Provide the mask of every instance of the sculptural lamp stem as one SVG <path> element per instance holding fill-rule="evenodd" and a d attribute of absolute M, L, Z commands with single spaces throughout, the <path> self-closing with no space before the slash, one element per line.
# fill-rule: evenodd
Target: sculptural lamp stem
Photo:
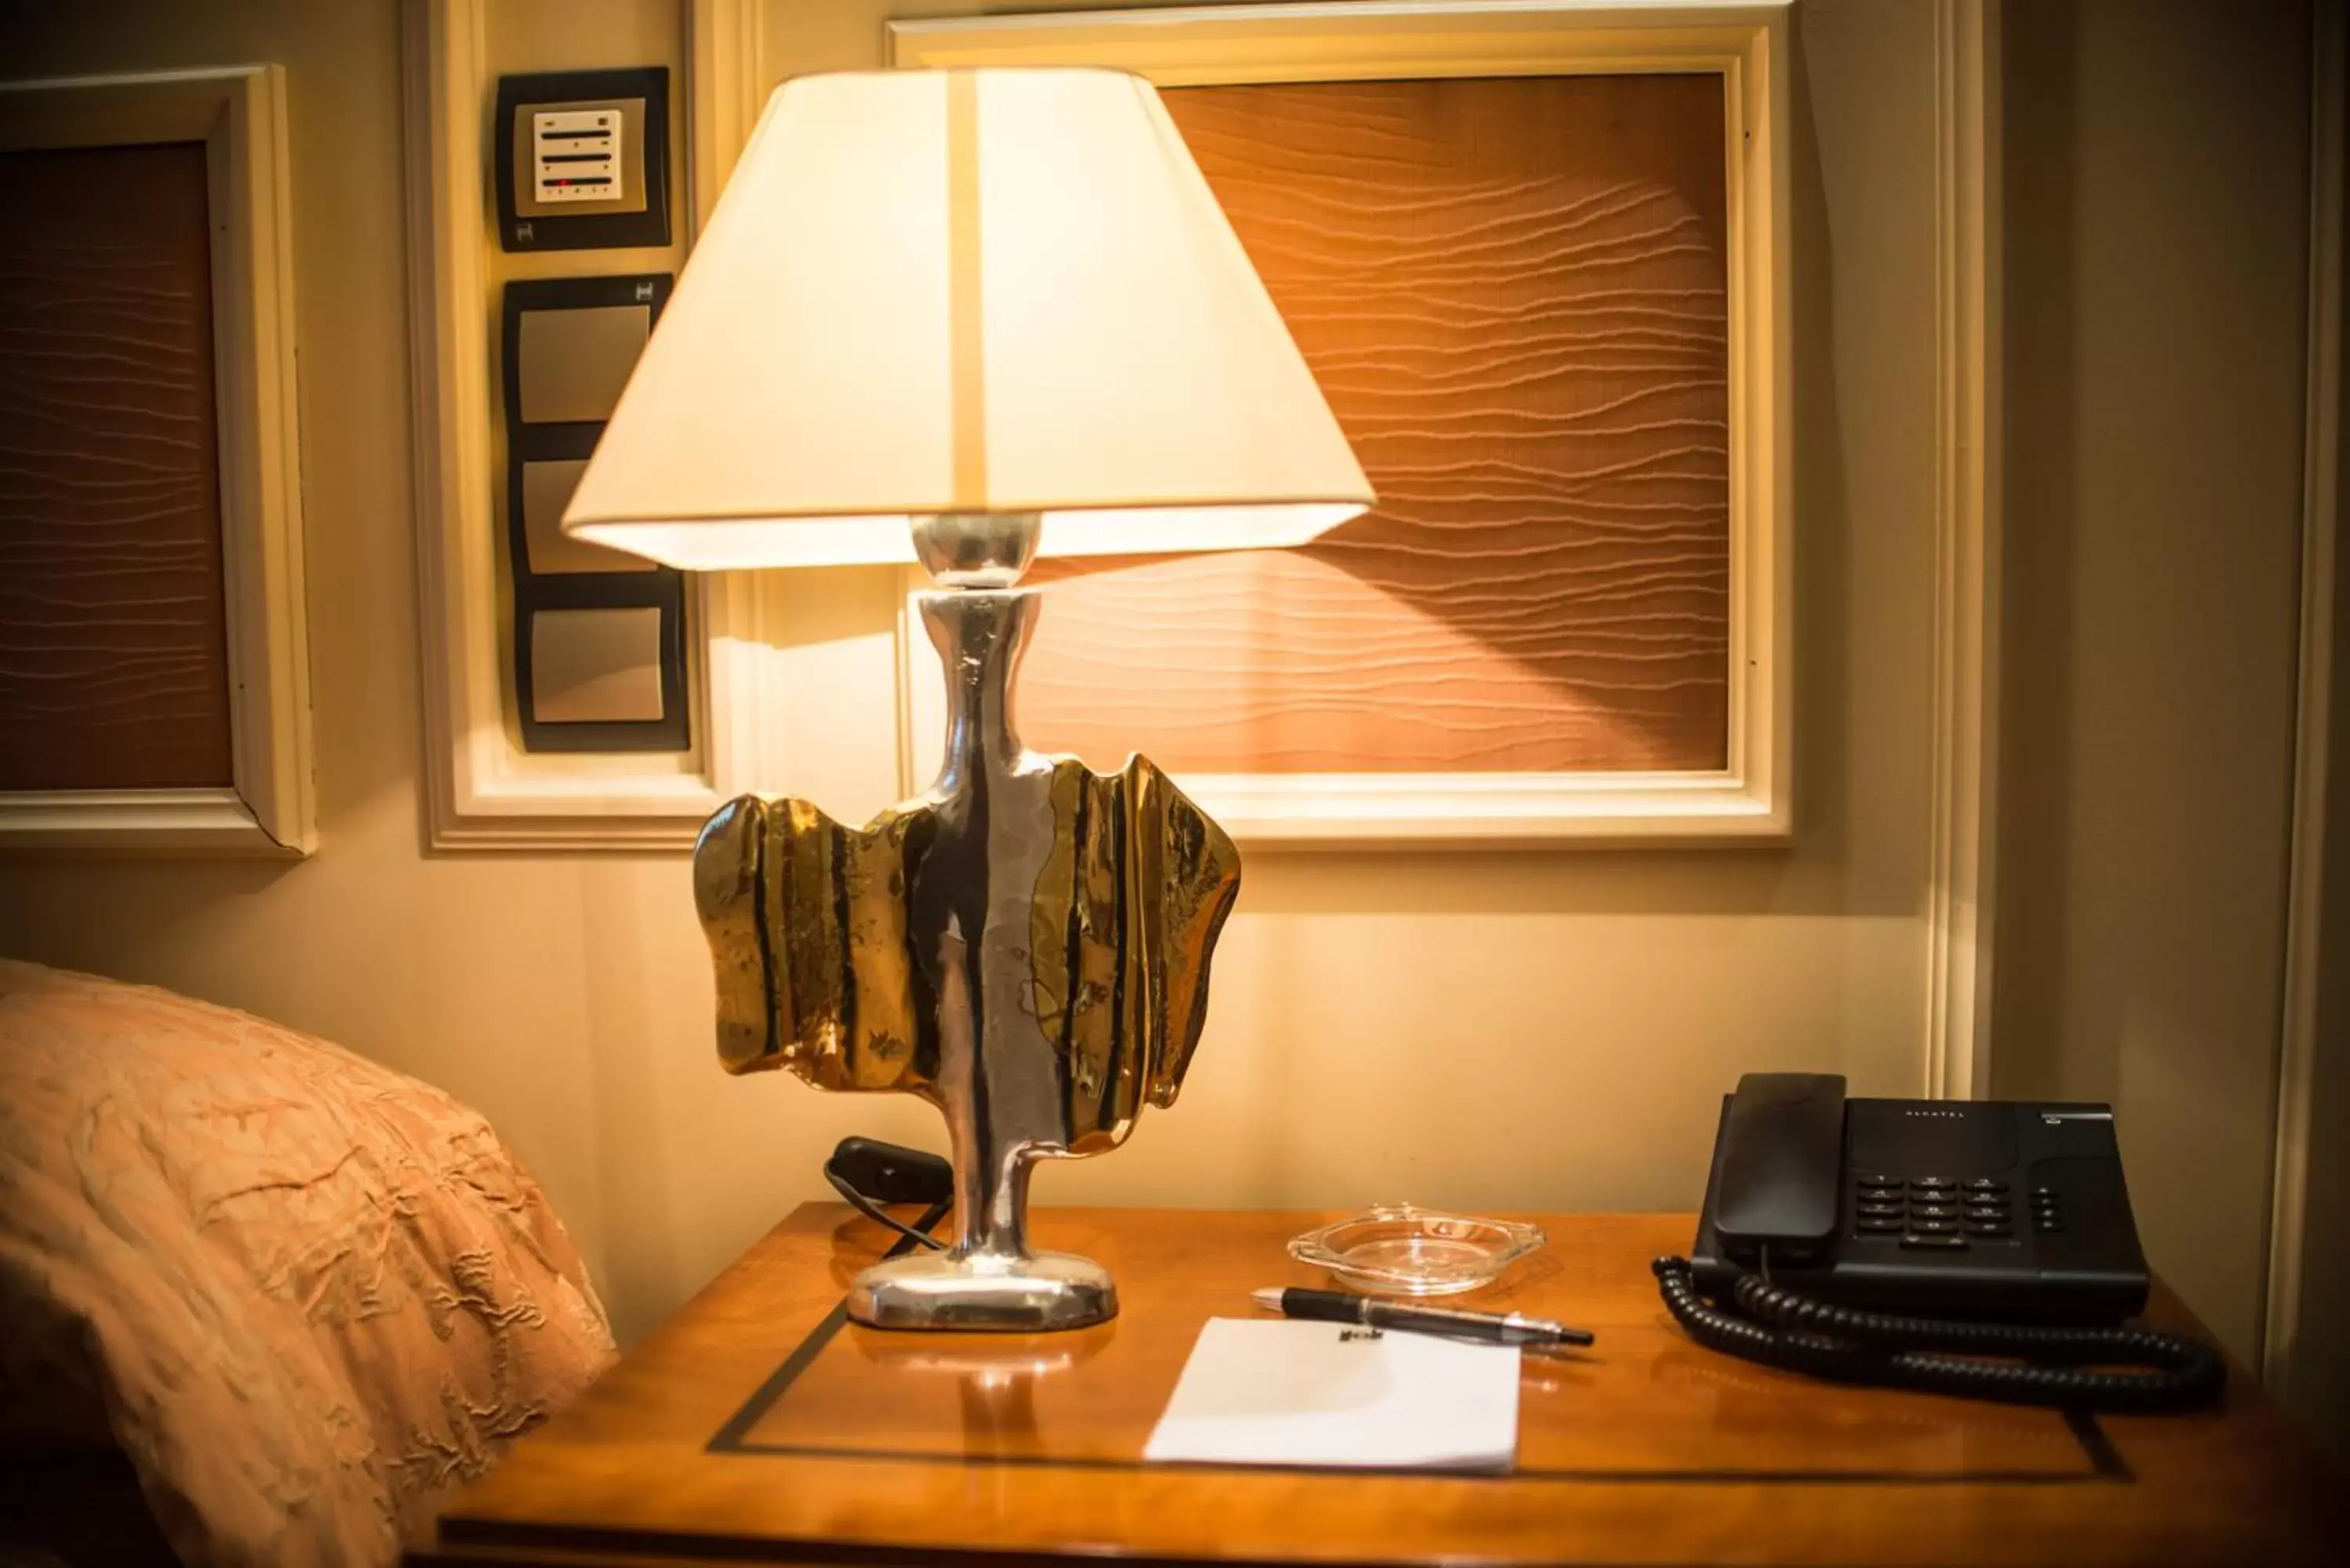
<path fill-rule="evenodd" d="M 841 826 L 807 801 L 744 794 L 715 813 L 695 846 L 695 898 L 718 977 L 718 1054 L 730 1073 L 786 1069 L 822 1089 L 915 1093 L 941 1112 L 951 1141 L 956 1227 L 951 1247 L 885 1258 L 857 1276 L 845 1304 L 852 1320 L 877 1328 L 1039 1332 L 1098 1324 L 1118 1310 L 1110 1272 L 1083 1256 L 1030 1250 L 1025 1200 L 1037 1160 L 1099 1156 L 1122 1145 L 1147 1106 L 1171 1106 L 1203 1030 L 1212 951 L 1240 888 L 1239 854 L 1228 836 L 1147 759 L 1134 755 L 1113 774 L 1027 750 L 1013 727 L 1013 681 L 1042 597 L 1015 584 L 1037 545 L 1037 516 L 968 514 L 925 517 L 914 526 L 918 552 L 944 587 L 919 597 L 920 610 L 946 669 L 947 722 L 943 763 L 934 786 L 858 829 Z"/>
<path fill-rule="evenodd" d="M 1101 1155 L 1122 1145 L 1147 1106 L 1172 1106 L 1204 1026 L 1211 954 L 1238 892 L 1241 863 L 1232 840 L 1147 759 L 1134 755 L 1114 774 L 1028 751 L 1013 728 L 1013 680 L 1042 598 L 1015 582 L 1037 545 L 1037 515 L 928 516 L 915 526 L 919 554 L 945 587 L 919 597 L 920 610 L 945 666 L 948 718 L 944 761 L 933 788 L 854 829 L 804 800 L 748 794 L 727 803 L 707 823 L 694 850 L 694 898 L 716 969 L 719 1059 L 733 1074 L 784 1069 L 825 1090 L 915 1093 L 941 1112 L 951 1139 L 956 1231 L 951 1247 L 885 1258 L 856 1277 L 845 1305 L 851 1319 L 868 1327 L 1033 1333 L 1098 1324 L 1118 1310 L 1109 1270 L 1085 1257 L 1029 1249 L 1025 1202 L 1035 1161 Z"/>
<path fill-rule="evenodd" d="M 1057 843 L 1051 763 L 1024 748 L 1013 725 L 1011 686 L 1038 606 L 1035 593 L 1014 586 L 1037 550 L 1041 519 L 1034 514 L 941 514 L 915 520 L 916 553 L 942 591 L 920 596 L 920 607 L 946 670 L 947 727 L 941 772 L 928 796 L 937 825 L 908 904 L 915 970 L 929 981 L 936 1007 L 938 1054 L 934 1096 L 948 1123 L 954 1172 L 956 1240 L 946 1252 L 891 1258 L 861 1274 L 849 1293 L 850 1316 L 876 1327 L 1038 1330 L 1084 1326 L 1116 1314 L 1116 1290 L 1107 1271 L 1086 1258 L 1029 1251 L 1025 1203 L 1034 1161 L 1071 1154 L 1056 1074 L 1038 1071 L 1054 1050 L 1039 1015 L 1032 902 Z"/>
<path fill-rule="evenodd" d="M 947 703 L 941 769 L 931 794 L 983 843 L 989 836 L 994 781 L 1014 777 L 1026 752 L 1014 727 L 1012 685 L 1035 616 L 1035 594 L 1014 587 L 1038 549 L 1042 519 L 1032 514 L 936 514 L 913 520 L 917 558 L 944 593 L 923 596 L 921 608 L 944 665 Z M 947 940 L 959 963 L 942 964 L 941 1074 L 954 1170 L 956 1240 L 949 1256 L 1016 1262 L 1027 1259 L 1026 1199 L 1033 1153 L 1000 1147 L 984 1121 L 983 1018 L 974 1012 L 973 998 L 985 993 L 987 975 L 972 969 L 984 946 L 951 934 Z"/>

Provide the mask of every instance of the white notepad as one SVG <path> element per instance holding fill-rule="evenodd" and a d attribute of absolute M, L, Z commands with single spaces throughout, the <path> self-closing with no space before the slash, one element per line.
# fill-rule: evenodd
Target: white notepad
<path fill-rule="evenodd" d="M 1362 1329 L 1313 1321 L 1218 1319 L 1206 1323 L 1144 1453 L 1147 1460 L 1345 1467 L 1505 1468 L 1514 1459 L 1520 1354 L 1515 1347 L 1466 1343 L 1395 1331 L 1372 1338 Z"/>

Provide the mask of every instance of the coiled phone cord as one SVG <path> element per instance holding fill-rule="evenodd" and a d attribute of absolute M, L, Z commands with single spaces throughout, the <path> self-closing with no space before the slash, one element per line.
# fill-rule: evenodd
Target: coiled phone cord
<path fill-rule="evenodd" d="M 2173 1335 L 2124 1328 L 2088 1328 L 1986 1324 L 1898 1316 L 1826 1303 L 1747 1272 L 1732 1287 L 1737 1314 L 1711 1305 L 1700 1294 L 1686 1259 L 1664 1255 L 1651 1263 L 1667 1309 L 1692 1339 L 1711 1349 L 1814 1376 L 1993 1400 L 2120 1413 L 2166 1412 L 2211 1402 L 2225 1386 L 2225 1363 L 2208 1346 Z M 2139 1373 L 2095 1369 L 2117 1365 L 2152 1368 Z M 2020 1358 L 1999 1361 L 1973 1359 L 1984 1355 Z"/>

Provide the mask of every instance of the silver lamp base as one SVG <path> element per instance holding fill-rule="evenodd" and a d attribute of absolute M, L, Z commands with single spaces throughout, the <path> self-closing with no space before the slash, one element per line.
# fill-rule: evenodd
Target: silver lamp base
<path fill-rule="evenodd" d="M 851 1320 L 875 1328 L 1027 1333 L 1077 1329 L 1107 1321 L 1118 1314 L 1117 1290 L 1107 1268 L 1075 1254 L 1044 1251 L 1014 1257 L 957 1257 L 948 1252 L 920 1252 L 888 1260 L 865 1271 L 855 1280 L 847 1302 Z"/>

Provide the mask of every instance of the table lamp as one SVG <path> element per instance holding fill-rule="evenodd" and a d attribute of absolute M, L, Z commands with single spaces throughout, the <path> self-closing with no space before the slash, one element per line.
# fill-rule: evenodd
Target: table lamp
<path fill-rule="evenodd" d="M 1110 775 L 1025 750 L 1013 727 L 1012 680 L 1038 605 L 1016 582 L 1035 556 L 1299 545 L 1366 507 L 1370 488 L 1261 282 L 1151 85 L 1126 74 L 1091 69 L 983 69 L 806 76 L 775 93 L 577 485 L 564 532 L 692 571 L 920 561 L 941 588 L 918 601 L 947 673 L 945 763 L 930 792 L 851 830 L 804 801 L 744 795 L 712 816 L 694 852 L 695 898 L 717 967 L 719 1055 L 730 1072 L 786 1067 L 825 1089 L 910 1091 L 937 1105 L 948 1125 L 957 1199 L 952 1245 L 883 1261 L 854 1283 L 849 1315 L 875 1327 L 1045 1331 L 1101 1322 L 1118 1310 L 1110 1274 L 1091 1260 L 1029 1249 L 1024 1208 L 1033 1163 L 1117 1147 L 1147 1104 L 1171 1105 L 1203 1023 L 1210 958 L 1239 883 L 1232 841 L 1144 758 Z"/>

